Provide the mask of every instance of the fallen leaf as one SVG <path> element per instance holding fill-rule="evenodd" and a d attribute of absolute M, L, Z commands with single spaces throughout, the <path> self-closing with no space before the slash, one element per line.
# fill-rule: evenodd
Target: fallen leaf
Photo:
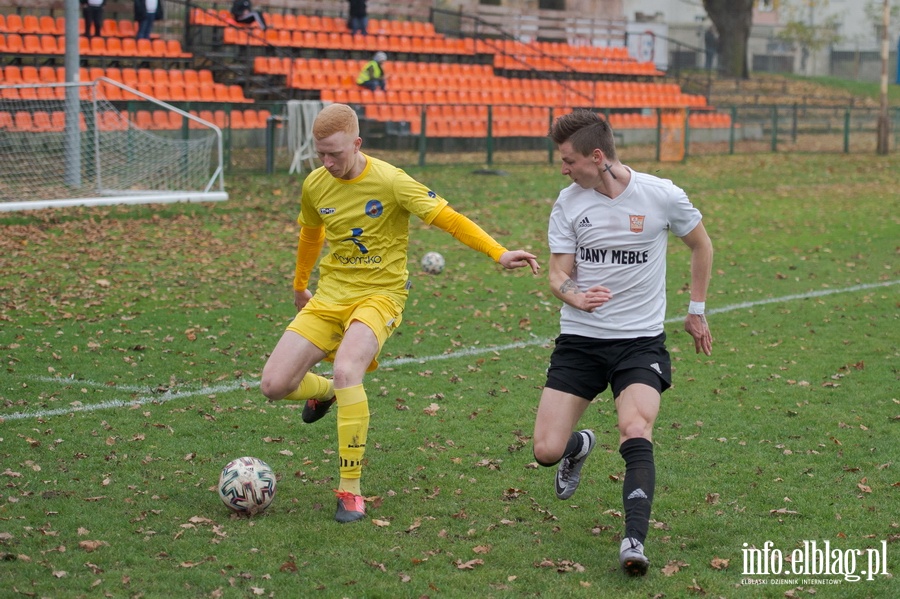
<path fill-rule="evenodd" d="M 683 568 L 688 566 L 688 564 L 682 561 L 678 560 L 670 560 L 660 571 L 666 576 L 671 576 L 678 572 Z"/>
<path fill-rule="evenodd" d="M 716 557 L 710 562 L 711 567 L 717 570 L 727 569 L 729 565 L 729 561 L 730 560 Z"/>
<path fill-rule="evenodd" d="M 79 547 L 83 550 L 87 552 L 92 552 L 98 549 L 103 546 L 108 546 L 107 542 L 96 540 L 84 540 L 79 542 Z"/>
<path fill-rule="evenodd" d="M 465 562 L 460 561 L 462 560 L 457 560 L 455 563 L 458 569 L 463 570 L 473 570 L 477 566 L 484 564 L 483 560 L 479 559 L 476 559 Z"/>

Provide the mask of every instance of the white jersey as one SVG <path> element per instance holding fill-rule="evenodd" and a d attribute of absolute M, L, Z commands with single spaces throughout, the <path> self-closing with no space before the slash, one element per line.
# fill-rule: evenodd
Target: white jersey
<path fill-rule="evenodd" d="M 550 251 L 555 254 L 574 254 L 575 262 L 572 279 L 582 291 L 598 284 L 611 289 L 612 299 L 592 312 L 585 312 L 564 303 L 561 310 L 560 324 L 562 333 L 605 339 L 620 339 L 660 335 L 663 331 L 666 306 L 666 253 L 669 230 L 678 237 L 686 236 L 700 223 L 702 216 L 689 200 L 684 191 L 670 181 L 630 170 L 631 178 L 625 190 L 615 200 L 592 189 L 585 189 L 574 183 L 560 192 L 550 216 L 548 238 Z"/>

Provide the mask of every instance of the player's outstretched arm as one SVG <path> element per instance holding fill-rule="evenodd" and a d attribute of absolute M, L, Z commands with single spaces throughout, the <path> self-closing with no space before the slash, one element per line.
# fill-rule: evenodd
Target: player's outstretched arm
<path fill-rule="evenodd" d="M 511 269 L 530 266 L 533 273 L 537 274 L 540 268 L 534 255 L 523 250 L 510 251 L 505 248 L 473 221 L 446 204 L 434 217 L 431 224 L 448 232 L 455 238 L 469 247 L 489 256 L 507 269 Z"/>
<path fill-rule="evenodd" d="M 500 257 L 498 261 L 504 268 L 509 269 L 519 268 L 529 266 L 535 275 L 539 273 L 540 268 L 535 255 L 523 250 L 505 251 Z"/>

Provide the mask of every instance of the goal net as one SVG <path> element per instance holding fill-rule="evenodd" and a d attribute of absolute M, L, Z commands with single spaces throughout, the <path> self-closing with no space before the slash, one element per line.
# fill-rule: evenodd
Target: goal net
<path fill-rule="evenodd" d="M 13 85 L 0 85 L 0 193 L 0 211 L 7 211 L 85 205 L 105 205 L 125 203 L 159 203 L 227 200 L 224 189 L 222 132 L 214 124 L 115 81 L 102 78 L 88 83 Z"/>

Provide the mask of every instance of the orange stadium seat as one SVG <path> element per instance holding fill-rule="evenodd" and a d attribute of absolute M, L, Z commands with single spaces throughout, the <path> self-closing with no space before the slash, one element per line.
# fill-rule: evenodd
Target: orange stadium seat
<path fill-rule="evenodd" d="M 129 37 L 127 38 L 121 38 L 121 47 L 122 45 L 121 54 L 123 56 L 138 56 L 137 41 L 133 38 Z"/>
<path fill-rule="evenodd" d="M 152 113 L 147 110 L 140 110 L 135 113 L 135 117 L 134 121 L 137 127 L 147 130 L 153 128 L 153 120 Z"/>
<path fill-rule="evenodd" d="M 244 121 L 244 116 L 242 111 L 238 110 L 233 110 L 228 114 L 229 124 L 232 129 L 245 129 L 246 125 Z"/>
<path fill-rule="evenodd" d="M 183 51 L 180 40 L 175 39 L 171 39 L 165 41 L 166 47 L 166 56 L 170 58 L 186 58 L 191 56 L 191 54 Z"/>
<path fill-rule="evenodd" d="M 37 100 L 38 98 L 37 89 L 33 87 L 24 87 L 19 90 L 19 98 L 23 100 Z"/>
<path fill-rule="evenodd" d="M 150 40 L 144 39 L 136 40 L 136 55 L 141 56 L 152 56 L 152 45 Z"/>
<path fill-rule="evenodd" d="M 159 39 L 152 39 L 151 42 L 151 52 L 153 57 L 167 57 L 167 51 L 166 44 L 165 40 Z"/>
<path fill-rule="evenodd" d="M 55 129 L 51 121 L 50 113 L 43 111 L 36 111 L 33 115 L 33 125 L 36 131 L 51 131 Z"/>
<path fill-rule="evenodd" d="M 136 71 L 138 82 L 140 84 L 152 85 L 154 83 L 153 72 L 150 68 L 138 68 Z"/>
<path fill-rule="evenodd" d="M 39 78 L 40 82 L 45 83 L 57 83 L 57 72 L 55 68 L 51 66 L 45 65 L 38 68 Z"/>
<path fill-rule="evenodd" d="M 6 31 L 13 33 L 23 33 L 23 23 L 21 15 L 15 14 L 10 14 L 6 16 Z"/>
<path fill-rule="evenodd" d="M 185 82 L 184 79 L 184 74 L 182 70 L 177 69 L 168 70 L 168 80 L 170 85 L 176 85 L 183 86 Z"/>
<path fill-rule="evenodd" d="M 180 114 L 173 111 L 168 112 L 169 122 L 169 128 L 172 130 L 179 130 L 183 128 L 184 122 L 184 117 Z"/>
<path fill-rule="evenodd" d="M 23 44 L 21 53 L 34 54 L 40 54 L 41 50 L 40 37 L 34 34 L 26 34 L 22 36 Z"/>
<path fill-rule="evenodd" d="M 106 40 L 101 37 L 91 37 L 90 40 L 90 53 L 99 56 L 103 56 L 107 55 L 106 44 Z"/>
<path fill-rule="evenodd" d="M 154 68 L 150 70 L 153 82 L 158 85 L 162 84 L 169 85 L 169 70 L 162 68 Z"/>
<path fill-rule="evenodd" d="M 169 83 L 169 102 L 182 102 L 187 101 L 183 84 Z"/>
<path fill-rule="evenodd" d="M 118 21 L 117 29 L 120 37 L 125 38 L 134 38 L 137 33 L 134 22 L 126 19 L 122 19 Z"/>
<path fill-rule="evenodd" d="M 129 87 L 136 88 L 138 83 L 137 70 L 133 68 L 129 67 L 121 68 L 121 82 Z"/>
<path fill-rule="evenodd" d="M 123 91 L 120 87 L 111 84 L 107 82 L 101 82 L 100 87 L 101 93 L 104 98 L 110 101 L 120 101 L 124 100 Z"/>
<path fill-rule="evenodd" d="M 28 84 L 33 84 L 40 83 L 40 79 L 39 74 L 37 67 L 29 65 L 21 66 L 21 79 L 23 83 Z"/>
<path fill-rule="evenodd" d="M 113 19 L 104 19 L 101 26 L 101 36 L 108 38 L 113 37 L 122 37 L 118 30 L 118 22 Z"/>
<path fill-rule="evenodd" d="M 62 54 L 64 52 L 59 49 L 58 40 L 63 38 L 58 38 L 54 35 L 41 35 L 39 39 L 41 48 L 39 53 L 43 54 L 52 55 Z"/>
<path fill-rule="evenodd" d="M 157 83 L 153 85 L 153 96 L 158 99 L 166 101 L 170 100 L 170 90 L 168 84 L 161 84 Z"/>
<path fill-rule="evenodd" d="M 51 124 L 52 128 L 56 131 L 61 131 L 65 129 L 65 111 L 54 111 L 50 114 Z"/>
<path fill-rule="evenodd" d="M 259 115 L 257 111 L 253 109 L 247 109 L 243 111 L 243 117 L 244 123 L 246 128 L 251 129 L 258 129 L 264 127 L 266 123 L 261 123 L 259 119 Z"/>
<path fill-rule="evenodd" d="M 16 111 L 14 118 L 14 124 L 13 129 L 19 131 L 33 131 L 33 126 L 31 113 L 26 111 Z"/>
<path fill-rule="evenodd" d="M 198 72 L 194 69 L 185 69 L 183 72 L 183 78 L 186 85 L 199 86 L 199 77 Z"/>
<path fill-rule="evenodd" d="M 230 102 L 237 102 L 242 103 L 251 101 L 244 97 L 243 88 L 239 85 L 229 85 L 227 89 Z"/>
<path fill-rule="evenodd" d="M 164 110 L 157 110 L 152 113 L 153 127 L 155 129 L 166 130 L 170 128 L 170 123 L 168 115 L 168 111 Z"/>
<path fill-rule="evenodd" d="M 106 39 L 106 55 L 116 57 L 125 55 L 121 38 L 115 37 L 111 37 Z"/>

